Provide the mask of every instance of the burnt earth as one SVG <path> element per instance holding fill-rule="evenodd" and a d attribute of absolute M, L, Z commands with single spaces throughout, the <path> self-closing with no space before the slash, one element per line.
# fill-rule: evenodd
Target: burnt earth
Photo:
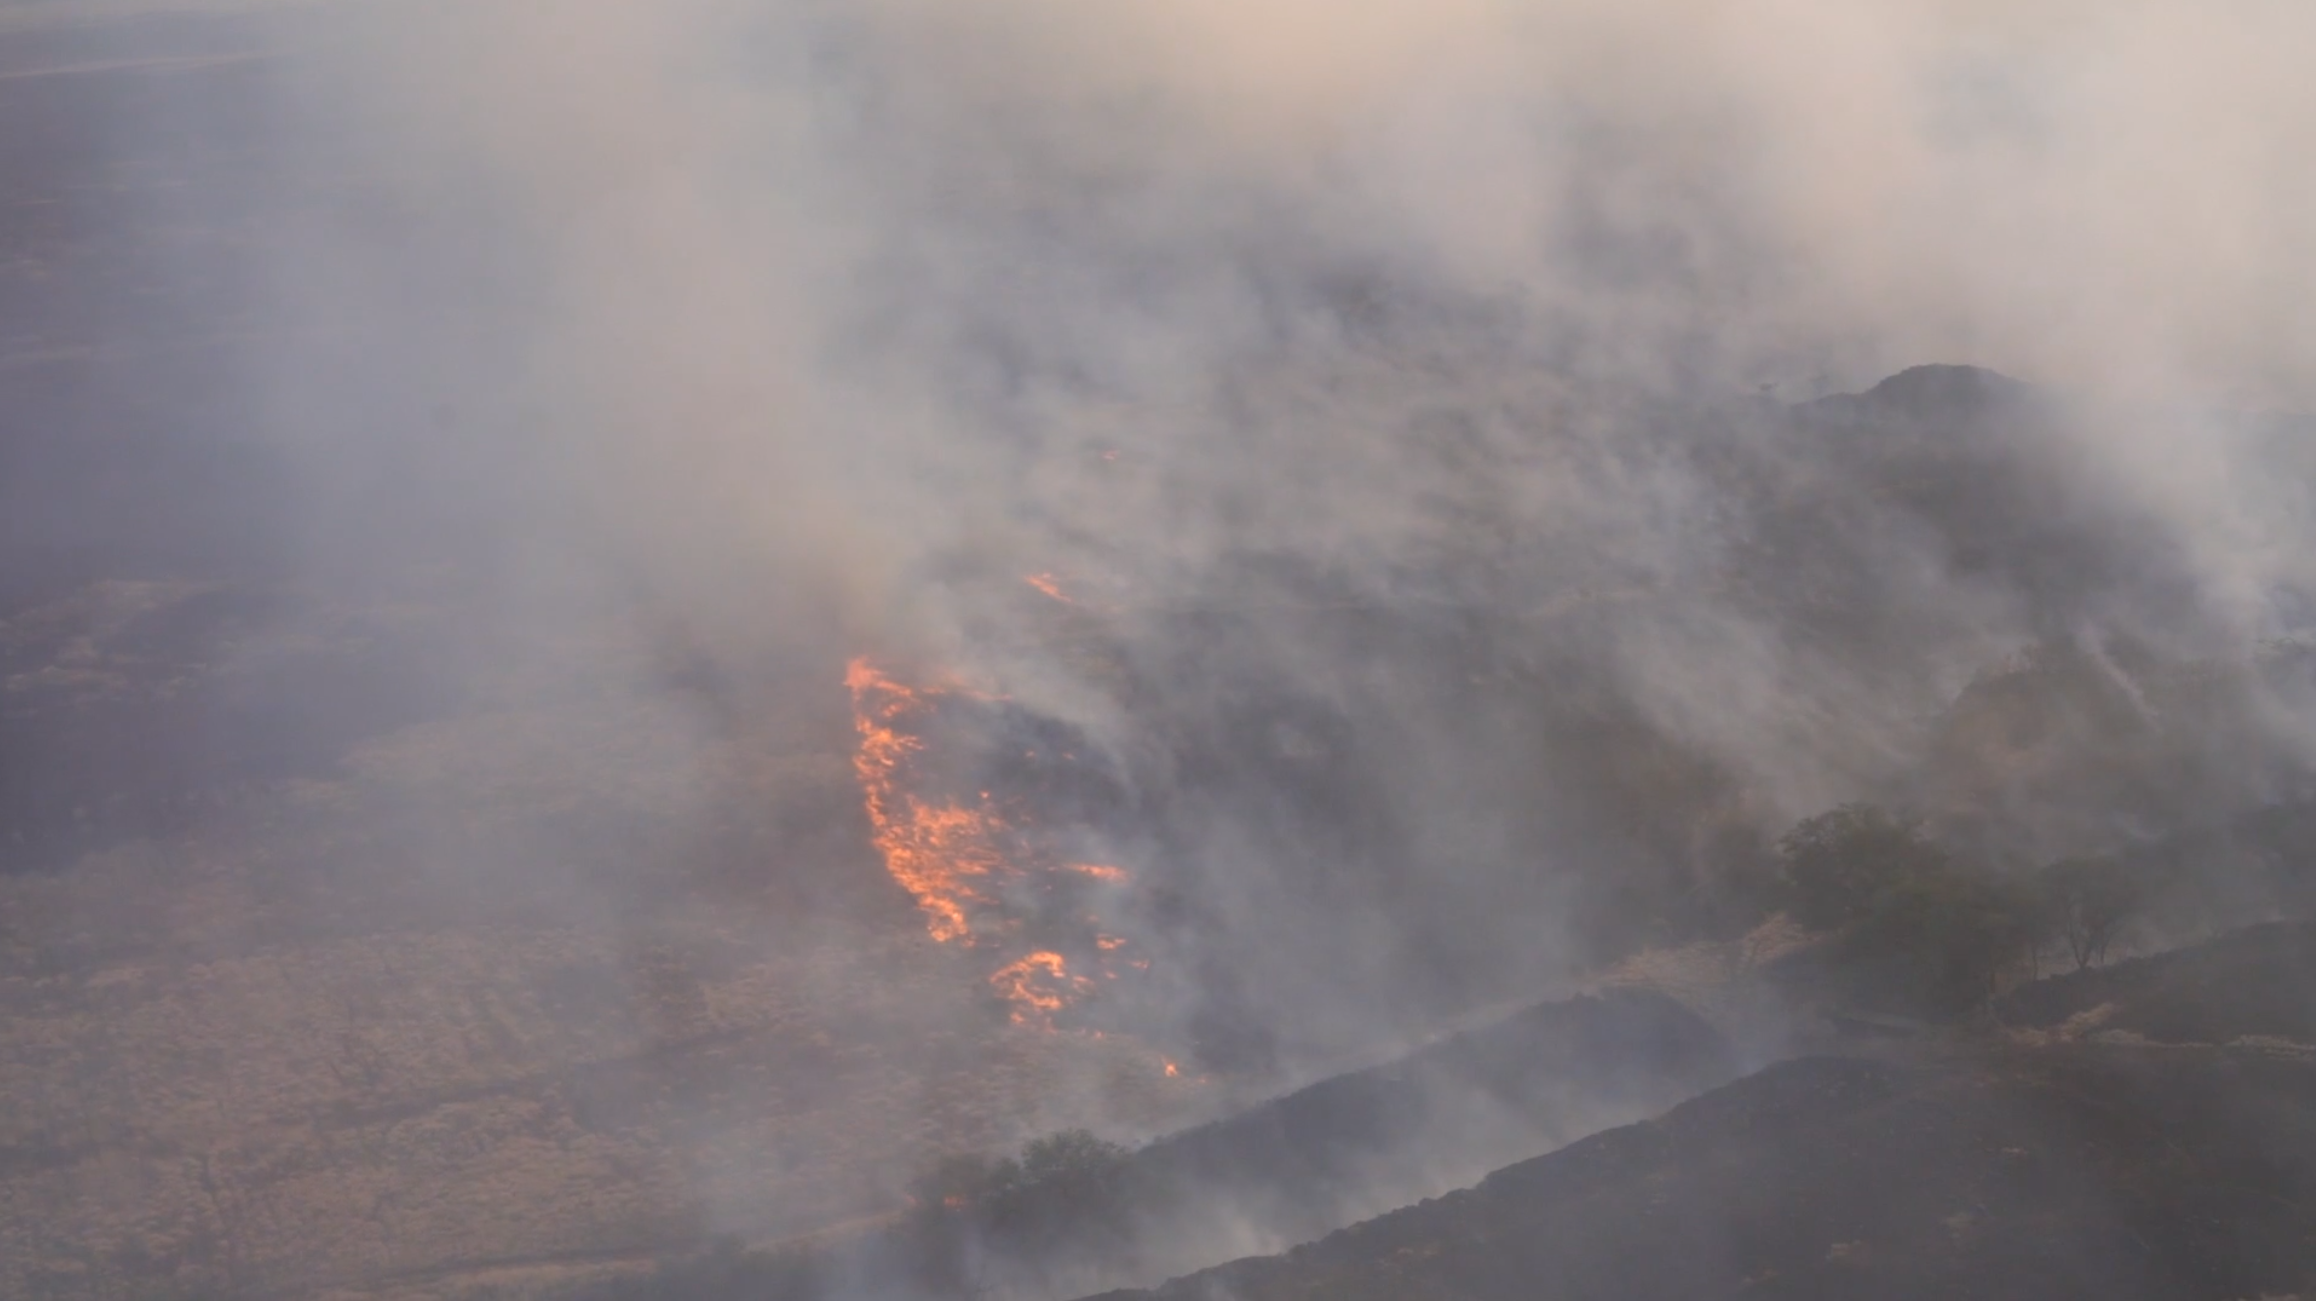
<path fill-rule="evenodd" d="M 1831 1056 L 1790 1061 L 1677 1108 L 1659 1120 L 1613 1130 L 1494 1174 L 1475 1187 L 1389 1214 L 1280 1256 L 1240 1261 L 1139 1294 L 1167 1301 L 1394 1298 L 1793 1298 L 2241 1298 L 2294 1294 L 2316 1281 L 2316 1067 L 2300 1057 L 2247 1051 L 2101 1046 L 1987 1052 L 1915 1065 Z"/>
<path fill-rule="evenodd" d="M 2044 980 L 2021 988 L 2000 1002 L 1996 1011 L 2005 1024 L 2051 1030 L 2081 1015 L 2097 1030 L 2125 1032 L 2168 1043 L 2224 1043 L 2243 1037 L 2266 1037 L 2305 1043 L 2316 1041 L 2316 923 L 2259 924 L 2182 949 Z"/>

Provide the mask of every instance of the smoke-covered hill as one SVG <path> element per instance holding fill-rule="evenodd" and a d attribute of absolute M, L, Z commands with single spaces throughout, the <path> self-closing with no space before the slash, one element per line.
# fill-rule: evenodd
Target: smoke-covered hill
<path fill-rule="evenodd" d="M 1469 1189 L 1420 1203 L 1270 1258 L 1242 1260 L 1122 1298 L 1443 1296 L 1474 1300 L 1529 1295 L 1545 1279 L 1556 1293 L 1581 1297 L 1919 1296 L 2228 1298 L 2302 1293 L 2316 1278 L 2306 1207 L 2316 1190 L 2316 1112 L 2311 1105 L 2309 926 L 2254 926 L 2182 951 L 2023 985 L 1993 1005 L 1999 1029 L 1793 1059 L 1631 1126 L 1495 1172 Z"/>
<path fill-rule="evenodd" d="M 1331 1077 L 1207 1124 L 1165 1135 L 1130 1151 L 1081 1132 L 1033 1141 L 1019 1162 L 961 1157 L 927 1172 L 907 1212 L 864 1234 L 746 1254 L 721 1251 L 670 1262 L 653 1275 L 593 1291 L 591 1301 L 649 1296 L 713 1301 L 753 1294 L 798 1300 L 845 1295 L 937 1296 L 976 1291 L 1009 1296 L 1051 1296 L 1133 1280 L 1154 1280 L 1249 1250 L 1305 1241 L 1393 1206 L 1458 1187 L 1520 1152 L 1544 1152 L 1629 1117 L 1648 1115 L 1735 1075 L 1732 1049 L 1710 1025 L 1661 993 L 1625 990 L 1536 1005 L 1379 1065 Z"/>
<path fill-rule="evenodd" d="M 2305 309 L 2316 292 L 2302 9 L 1789 3 L 1768 18 L 1680 0 L 1421 1 L 667 0 L 243 4 L 73 0 L 0 10 L 0 1291 L 61 1296 L 547 1294 L 729 1239 L 765 1243 L 917 1215 L 932 1171 L 976 1167 L 1021 1211 L 1029 1140 L 1044 1162 L 1129 1147 L 1234 1185 L 1250 1251 L 1466 1177 L 1499 1131 L 1400 1087 L 1445 1069 L 1538 1145 L 1582 1127 L 1539 1080 L 1616 1088 L 1591 1017 L 1663 1026 L 1668 1091 L 1714 1075 L 1683 1014 L 1609 999 L 1342 1082 L 1490 1009 L 1555 1001 L 1613 964 L 1730 969 L 1775 1016 L 1965 1013 L 2054 961 L 2097 966 L 2308 906 L 2315 484 Z M 1270 1117 L 1342 1105 L 1378 1147 L 1349 1164 L 1249 1135 Z"/>
<path fill-rule="evenodd" d="M 2304 1211 L 2316 1165 L 2308 1061 L 2250 1050 L 2078 1047 L 1917 1065 L 1815 1056 L 1785 1063 L 1636 1126 L 1611 1131 L 1494 1175 L 1470 1190 L 1428 1201 L 1274 1258 L 1239 1262 L 1132 1297 L 1207 1298 L 1439 1296 L 1483 1301 L 1536 1294 L 1609 1298 L 2058 1296 L 2217 1298 L 2295 1294 L 2316 1275 Z"/>
<path fill-rule="evenodd" d="M 2316 1116 L 2311 1116 L 2307 925 L 2266 925 L 2221 935 L 2192 949 L 2019 985 L 1982 1016 L 1944 1028 L 1885 1018 L 1818 1035 L 1803 1054 L 1652 1116 L 1498 1168 L 1463 1189 L 1424 1194 L 1360 1166 L 1372 1160 L 1407 1171 L 1459 1150 L 1424 1100 L 1458 1096 L 1476 1063 L 1495 1081 L 1526 1081 L 1506 1115 L 1565 1115 L 1578 1044 L 1631 1080 L 1676 1082 L 1630 1064 L 1679 1058 L 1672 1040 L 1694 1039 L 1658 995 L 1547 1005 L 1380 1069 L 1343 1077 L 1126 1154 L 1085 1138 L 1033 1146 L 1020 1167 L 957 1166 L 925 1184 L 916 1211 L 886 1233 L 820 1248 L 710 1253 L 591 1296 L 691 1298 L 1067 1294 L 1069 1281 L 1126 1275 L 1300 1225 L 1309 1235 L 1284 1253 L 1214 1265 L 1134 1297 L 1435 1295 L 1476 1299 L 1531 1294 L 1541 1278 L 1576 1296 L 2108 1295 L 2213 1298 L 2291 1294 L 2316 1268 L 2301 1209 L 2316 1179 Z M 1397 1187 L 1411 1204 L 1334 1233 L 1321 1228 L 1347 1190 Z"/>

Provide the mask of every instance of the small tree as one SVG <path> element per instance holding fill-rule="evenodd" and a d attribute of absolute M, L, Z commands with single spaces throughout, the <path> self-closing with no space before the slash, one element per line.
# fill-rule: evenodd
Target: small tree
<path fill-rule="evenodd" d="M 968 1155 L 946 1157 L 912 1185 L 913 1211 L 896 1229 L 919 1288 L 937 1295 L 972 1297 L 986 1292 L 989 1275 L 1069 1249 L 1098 1251 L 1124 1234 L 1124 1174 L 1129 1152 L 1078 1128 L 1046 1135 L 1026 1143 L 1018 1159 Z"/>
<path fill-rule="evenodd" d="M 1918 822 L 1869 804 L 1852 803 L 1800 822 L 1778 842 L 1782 879 L 1793 902 L 1796 919 L 1814 930 L 1832 929 L 1860 921 L 1873 914 L 1884 894 L 1900 881 L 1935 874 L 1946 865 L 1946 854 L 1922 833 Z"/>
<path fill-rule="evenodd" d="M 1122 1176 L 1129 1153 L 1123 1147 L 1104 1141 L 1086 1129 L 1073 1129 L 1042 1136 L 1026 1144 L 1018 1164 L 1020 1179 L 987 1202 L 987 1225 L 993 1236 L 1019 1247 L 1042 1250 L 1067 1239 L 1090 1240 L 1117 1227 L 1112 1222 L 1121 1210 Z"/>
<path fill-rule="evenodd" d="M 2123 927 L 2136 915 L 2144 898 L 2139 883 L 2123 862 L 2109 855 L 2095 858 L 2069 858 L 2043 868 L 2037 881 L 2050 928 L 2064 940 L 2078 972 L 2104 960 L 2110 944 Z"/>
<path fill-rule="evenodd" d="M 1019 1190 L 1023 1177 L 1019 1162 L 976 1154 L 960 1154 L 943 1158 L 910 1186 L 912 1209 L 895 1228 L 893 1240 L 919 1288 L 932 1295 L 970 1297 L 980 1292 L 980 1242 L 991 1208 Z"/>
<path fill-rule="evenodd" d="M 1848 804 L 1797 824 L 1778 844 L 1782 882 L 1796 919 L 1814 930 L 1844 932 L 1833 952 L 1836 975 L 1854 995 L 1940 1013 L 1957 1011 L 1990 998 L 2004 973 L 2029 960 L 2042 932 L 2035 893 L 2022 880 L 1976 862 L 1958 860 L 1924 834 L 1918 821 L 1869 804 Z"/>
<path fill-rule="evenodd" d="M 942 1208 L 955 1211 L 982 1204 L 1020 1185 L 1025 1177 L 1021 1164 L 1011 1159 L 995 1159 L 978 1153 L 951 1155 L 943 1158 L 912 1184 L 910 1190 L 912 1202 L 921 1209 Z"/>
<path fill-rule="evenodd" d="M 1127 1148 L 1105 1141 L 1086 1129 L 1063 1130 L 1033 1140 L 1024 1147 L 1019 1163 L 1024 1182 L 1045 1187 L 1077 1189 L 1108 1182 L 1128 1157 Z"/>
<path fill-rule="evenodd" d="M 2001 976 L 2027 956 L 2037 935 L 2034 899 L 2016 878 L 2007 878 L 1983 869 L 1943 863 L 1898 880 L 1884 895 L 1863 931 L 1876 946 L 1906 956 L 1915 967 L 1921 995 L 1932 1005 L 1958 1009 L 1992 997 Z"/>

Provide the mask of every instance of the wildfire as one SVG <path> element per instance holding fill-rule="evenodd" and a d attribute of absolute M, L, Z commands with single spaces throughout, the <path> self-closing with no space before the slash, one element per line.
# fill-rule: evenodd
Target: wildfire
<path fill-rule="evenodd" d="M 1065 958 L 1053 951 L 1037 951 L 1029 954 L 1001 968 L 989 977 L 989 983 L 1007 997 L 1013 1005 L 1011 1017 L 1016 1024 L 1044 1023 L 1049 1025 L 1052 1015 L 1062 1010 L 1074 997 L 1092 986 L 1090 979 L 1070 973 Z"/>
<path fill-rule="evenodd" d="M 1064 591 L 1058 577 L 1049 571 L 1024 576 L 1023 581 L 1034 589 L 1056 601 L 1073 605 L 1078 603 Z"/>
<path fill-rule="evenodd" d="M 910 686 L 861 658 L 855 658 L 846 671 L 859 743 L 853 759 L 873 842 L 892 878 L 914 898 L 933 941 L 1015 952 L 1039 941 L 1015 939 L 1020 923 L 1005 916 L 1000 905 L 1021 883 L 1050 888 L 1064 873 L 1116 885 L 1131 879 L 1126 869 L 1103 863 L 1065 861 L 1043 849 L 1031 826 L 1010 824 L 989 790 L 968 799 L 929 797 L 916 787 L 917 757 L 925 750 L 924 729 L 944 699 L 964 693 L 956 686 Z M 1054 1016 L 1095 986 L 1094 977 L 1071 970 L 1068 959 L 1053 948 L 1040 948 L 1007 962 L 988 977 L 989 984 L 1011 1002 L 1014 1023 L 1052 1029 Z M 1091 944 L 1082 955 L 1102 979 L 1115 979 L 1112 956 L 1126 941 L 1100 931 L 1097 917 L 1084 917 Z M 1146 958 L 1133 966 L 1147 970 Z"/>
<path fill-rule="evenodd" d="M 946 692 L 939 689 L 915 689 L 896 681 L 858 657 L 848 665 L 846 683 L 852 694 L 860 745 L 853 758 L 874 842 L 893 878 L 910 892 L 927 918 L 928 931 L 935 940 L 946 942 L 970 936 L 967 908 L 983 899 L 976 883 L 1005 868 L 1005 859 L 996 841 L 1005 825 L 987 806 L 986 792 L 979 808 L 956 803 L 927 803 L 902 788 L 907 760 L 924 744 L 902 726 Z"/>

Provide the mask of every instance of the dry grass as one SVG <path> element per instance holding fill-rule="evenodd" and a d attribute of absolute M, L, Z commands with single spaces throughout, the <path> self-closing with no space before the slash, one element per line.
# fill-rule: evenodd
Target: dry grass
<path fill-rule="evenodd" d="M 493 714 L 409 730 L 357 754 L 343 778 L 286 783 L 251 796 L 227 833 L 111 849 L 56 877 L 1 880 L 0 1085 L 0 1295 L 161 1295 L 208 1286 L 238 1294 L 424 1296 L 552 1291 L 718 1233 L 779 1238 L 893 1210 L 907 1179 L 940 1151 L 1005 1145 L 1061 1124 L 1157 1128 L 1192 1114 L 1200 1086 L 1162 1078 L 1158 1058 L 1126 1041 L 1020 1030 L 989 1003 L 975 958 L 930 944 L 907 903 L 796 919 L 749 895 L 744 871 L 712 883 L 652 864 L 570 899 L 506 898 L 564 877 L 484 860 L 534 844 L 538 828 L 586 811 L 682 827 L 740 799 L 826 797 L 833 756 L 772 756 L 686 747 L 650 716 L 611 702 L 592 715 Z M 374 879 L 380 841 L 421 862 L 426 888 L 382 889 Z M 421 841 L 378 809 L 425 808 Z M 877 873 L 865 854 L 834 870 Z"/>

